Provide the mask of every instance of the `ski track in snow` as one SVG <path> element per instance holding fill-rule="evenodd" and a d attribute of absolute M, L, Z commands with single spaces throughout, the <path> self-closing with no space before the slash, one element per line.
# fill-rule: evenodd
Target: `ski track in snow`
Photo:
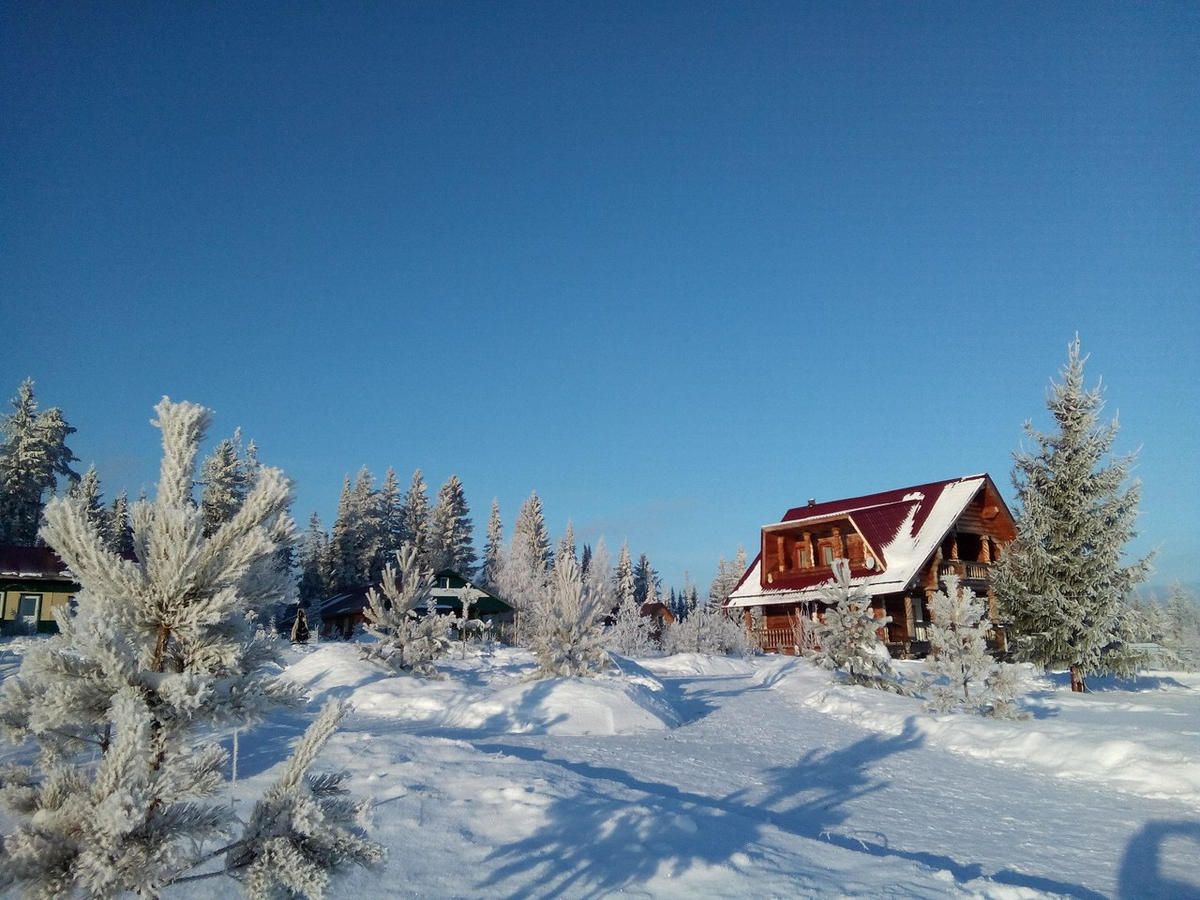
<path fill-rule="evenodd" d="M 1035 718 L 1015 723 L 926 714 L 915 700 L 837 684 L 804 661 L 769 657 L 746 661 L 689 656 L 622 662 L 622 676 L 591 680 L 529 681 L 529 656 L 515 649 L 440 665 L 444 681 L 389 678 L 360 660 L 353 644 L 291 651 L 288 674 L 307 685 L 314 700 L 340 695 L 355 707 L 323 755 L 323 768 L 347 770 L 350 791 L 375 800 L 373 837 L 389 848 L 389 863 L 379 871 L 353 870 L 333 880 L 329 898 L 687 898 L 905 898 L 1195 900 L 1200 897 L 1200 780 L 1193 780 L 1200 742 L 1200 676 L 1144 679 L 1145 690 L 1076 696 L 1042 680 L 1025 701 Z M 280 715 L 240 740 L 238 809 L 243 815 L 303 729 L 306 716 Z M 232 898 L 237 887 L 219 879 L 169 891 L 167 897 Z"/>

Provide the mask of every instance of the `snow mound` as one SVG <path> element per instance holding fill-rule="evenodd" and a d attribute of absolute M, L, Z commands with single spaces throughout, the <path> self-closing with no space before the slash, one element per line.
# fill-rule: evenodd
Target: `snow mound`
<path fill-rule="evenodd" d="M 755 665 L 752 661 L 736 657 L 714 656 L 692 653 L 685 653 L 671 656 L 638 660 L 640 667 L 656 675 L 666 677 L 696 676 L 707 677 L 752 674 L 755 670 Z"/>
<path fill-rule="evenodd" d="M 475 658 L 466 664 L 453 660 L 439 662 L 438 669 L 449 676 L 439 681 L 404 675 L 390 676 L 362 658 L 354 646 L 329 644 L 296 659 L 287 669 L 286 676 L 305 685 L 313 702 L 332 695 L 349 699 L 358 714 L 404 723 L 411 731 L 441 729 L 490 734 L 612 735 L 662 731 L 678 727 L 683 717 L 668 703 L 661 681 L 636 664 L 626 664 L 629 673 L 589 679 L 569 678 L 530 680 L 535 667 L 527 652 L 507 649 L 486 658 Z"/>

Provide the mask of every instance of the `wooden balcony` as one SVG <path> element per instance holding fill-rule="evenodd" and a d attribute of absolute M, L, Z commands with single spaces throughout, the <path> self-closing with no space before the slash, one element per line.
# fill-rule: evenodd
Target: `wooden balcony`
<path fill-rule="evenodd" d="M 959 576 L 961 582 L 974 589 L 981 586 L 985 588 L 990 584 L 990 579 L 991 564 L 986 562 L 955 560 L 945 560 L 938 565 L 938 574 L 939 582 L 944 575 L 955 574 Z"/>

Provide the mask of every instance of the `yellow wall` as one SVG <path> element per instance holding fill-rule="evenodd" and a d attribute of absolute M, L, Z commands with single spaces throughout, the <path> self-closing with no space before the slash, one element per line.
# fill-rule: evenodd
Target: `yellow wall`
<path fill-rule="evenodd" d="M 39 613 L 39 621 L 53 621 L 53 611 L 56 607 L 65 605 L 75 593 L 71 592 L 29 590 L 11 590 L 4 593 L 2 608 L 3 612 L 2 616 L 3 620 L 8 621 L 15 619 L 19 605 L 20 597 L 24 594 L 40 594 L 42 598 Z"/>

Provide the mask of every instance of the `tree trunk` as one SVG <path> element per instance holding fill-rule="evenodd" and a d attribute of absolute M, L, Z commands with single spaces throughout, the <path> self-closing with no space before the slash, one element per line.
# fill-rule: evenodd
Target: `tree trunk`
<path fill-rule="evenodd" d="M 1086 686 L 1081 667 L 1074 665 L 1070 667 L 1071 688 L 1073 692 L 1086 692 Z"/>

